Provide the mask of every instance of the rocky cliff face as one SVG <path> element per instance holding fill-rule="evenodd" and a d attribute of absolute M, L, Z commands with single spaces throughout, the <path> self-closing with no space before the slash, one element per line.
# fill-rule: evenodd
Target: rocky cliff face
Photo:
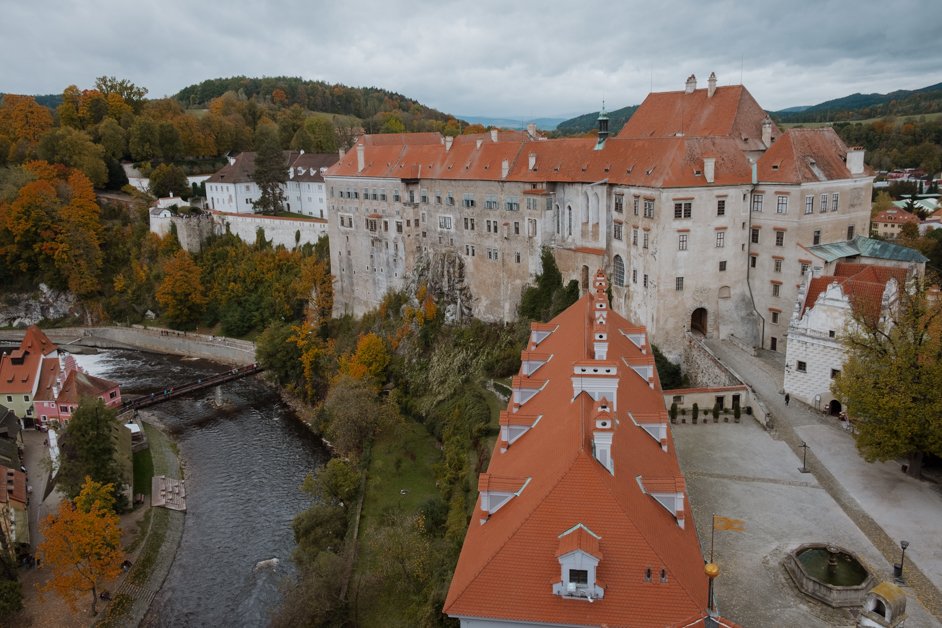
<path fill-rule="evenodd" d="M 438 306 L 443 311 L 446 322 L 457 322 L 472 318 L 474 297 L 466 282 L 465 273 L 465 264 L 463 258 L 454 251 L 435 252 L 431 257 L 424 254 L 419 258 L 409 288 L 409 294 L 415 294 L 418 285 L 425 283 Z"/>
<path fill-rule="evenodd" d="M 13 293 L 3 294 L 0 298 L 0 327 L 11 327 L 24 328 L 32 324 L 36 324 L 44 320 L 56 320 L 71 316 L 80 316 L 84 313 L 73 294 L 66 291 L 62 292 L 53 290 L 44 284 L 40 284 L 38 291 L 31 293 Z"/>

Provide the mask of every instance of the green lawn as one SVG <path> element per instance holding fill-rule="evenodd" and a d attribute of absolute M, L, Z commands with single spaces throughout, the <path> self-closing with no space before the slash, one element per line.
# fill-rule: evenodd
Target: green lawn
<path fill-rule="evenodd" d="M 294 218 L 305 219 L 309 220 L 314 218 L 313 216 L 287 211 L 279 211 L 281 212 L 276 212 L 275 216 L 279 217 Z"/>
<path fill-rule="evenodd" d="M 133 491 L 134 495 L 140 494 L 151 495 L 151 480 L 154 474 L 153 461 L 149 448 L 133 453 Z"/>

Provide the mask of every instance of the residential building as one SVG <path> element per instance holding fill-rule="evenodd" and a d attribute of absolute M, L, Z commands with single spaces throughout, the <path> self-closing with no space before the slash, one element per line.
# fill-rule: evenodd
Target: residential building
<path fill-rule="evenodd" d="M 39 383 L 34 402 L 36 419 L 43 425 L 54 422 L 64 425 L 70 420 L 82 399 L 101 399 L 107 407 L 116 409 L 121 407 L 122 400 L 118 383 L 86 373 L 76 363 L 72 355 L 44 359 Z"/>
<path fill-rule="evenodd" d="M 8 353 L 0 355 L 0 401 L 17 415 L 21 420 L 34 418 L 33 401 L 38 385 L 41 365 L 44 359 L 56 356 L 58 349 L 37 326 L 29 326 L 18 348 Z"/>
<path fill-rule="evenodd" d="M 784 391 L 793 398 L 833 415 L 840 414 L 843 404 L 831 394 L 830 383 L 841 371 L 846 360 L 846 350 L 843 343 L 844 335 L 856 324 L 855 320 L 861 317 L 878 321 L 884 318 L 897 301 L 899 290 L 904 289 L 908 278 L 917 274 L 916 265 L 908 268 L 837 261 L 831 275 L 824 276 L 808 273 L 801 289 L 789 322 L 784 381 Z"/>
<path fill-rule="evenodd" d="M 23 444 L 20 421 L 14 412 L 0 404 L 0 465 L 6 466 L 15 469 L 19 469 L 21 464 L 21 455 Z"/>
<path fill-rule="evenodd" d="M 546 140 L 532 133 L 501 131 L 449 138 L 432 133 L 364 136 L 325 175 L 336 314 L 361 314 L 377 306 L 389 290 L 411 290 L 426 281 L 451 317 L 470 315 L 486 320 L 514 320 L 522 290 L 540 271 L 540 248 L 549 246 L 566 282 L 575 278 L 586 292 L 590 286 L 589 268 L 603 267 L 610 278 L 614 310 L 645 325 L 654 340 L 671 358 L 680 356 L 684 329 L 722 338 L 733 334 L 744 342 L 783 351 L 788 323 L 780 314 L 792 304 L 806 266 L 804 247 L 852 239 L 867 230 L 873 176 L 864 165 L 862 148 L 848 149 L 831 128 L 780 131 L 743 86 L 717 86 L 713 75 L 702 90 L 691 76 L 683 91 L 650 94 L 616 137 L 609 137 L 606 116 L 600 115 L 598 137 Z"/>
<path fill-rule="evenodd" d="M 325 219 L 327 208 L 323 173 L 338 160 L 338 155 L 306 153 L 302 151 L 285 151 L 287 178 L 284 188 L 285 210 L 306 216 Z M 208 209 L 230 213 L 255 213 L 253 203 L 259 199 L 260 191 L 254 180 L 255 152 L 244 152 L 229 158 L 229 163 L 205 181 Z"/>
<path fill-rule="evenodd" d="M 533 323 L 518 375 L 512 379 L 512 398 L 500 418 L 500 432 L 487 469 L 478 480 L 479 494 L 443 610 L 466 628 L 520 626 L 699 626 L 706 616 L 708 583 L 685 486 L 678 464 L 647 331 L 609 310 L 605 274 L 598 270 L 588 293 L 547 324 Z"/>
<path fill-rule="evenodd" d="M 920 218 L 902 208 L 894 207 L 894 208 L 882 210 L 872 217 L 871 224 L 871 234 L 886 239 L 894 239 L 899 236 L 905 224 L 920 225 Z"/>
<path fill-rule="evenodd" d="M 28 495 L 26 474 L 16 468 L 0 465 L 0 528 L 0 549 L 14 564 L 21 552 L 29 552 L 30 540 L 28 517 Z"/>

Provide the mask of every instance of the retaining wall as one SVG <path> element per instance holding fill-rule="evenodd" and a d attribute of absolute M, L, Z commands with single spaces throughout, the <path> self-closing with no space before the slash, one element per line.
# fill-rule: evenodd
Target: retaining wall
<path fill-rule="evenodd" d="M 700 340 L 688 332 L 685 336 L 685 342 L 682 357 L 682 370 L 688 377 L 692 387 L 701 388 L 712 388 L 743 385 L 743 383 L 728 369 L 719 360 Z"/>

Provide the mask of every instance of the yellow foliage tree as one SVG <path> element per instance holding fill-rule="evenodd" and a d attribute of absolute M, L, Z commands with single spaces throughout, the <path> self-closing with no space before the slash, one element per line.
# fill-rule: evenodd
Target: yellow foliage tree
<path fill-rule="evenodd" d="M 339 374 L 362 380 L 371 380 L 378 383 L 390 361 L 390 356 L 384 340 L 373 332 L 361 336 L 358 340 L 356 350 L 352 355 L 343 356 L 340 360 Z"/>
<path fill-rule="evenodd" d="M 208 301 L 201 282 L 201 271 L 187 251 L 180 249 L 166 262 L 164 278 L 158 287 L 156 294 L 157 301 L 164 310 L 164 314 L 170 324 L 176 328 L 193 327 L 201 316 Z"/>
<path fill-rule="evenodd" d="M 42 588 L 47 591 L 53 591 L 62 597 L 74 611 L 78 594 L 90 591 L 92 595 L 91 615 L 96 615 L 99 588 L 120 573 L 124 555 L 121 545 L 121 531 L 118 517 L 113 512 L 112 507 L 114 502 L 112 485 L 97 483 L 86 477 L 82 490 L 73 503 L 64 500 L 57 515 L 50 515 L 41 523 L 44 539 L 38 548 L 38 554 L 47 567 L 52 570 L 52 576 Z"/>

